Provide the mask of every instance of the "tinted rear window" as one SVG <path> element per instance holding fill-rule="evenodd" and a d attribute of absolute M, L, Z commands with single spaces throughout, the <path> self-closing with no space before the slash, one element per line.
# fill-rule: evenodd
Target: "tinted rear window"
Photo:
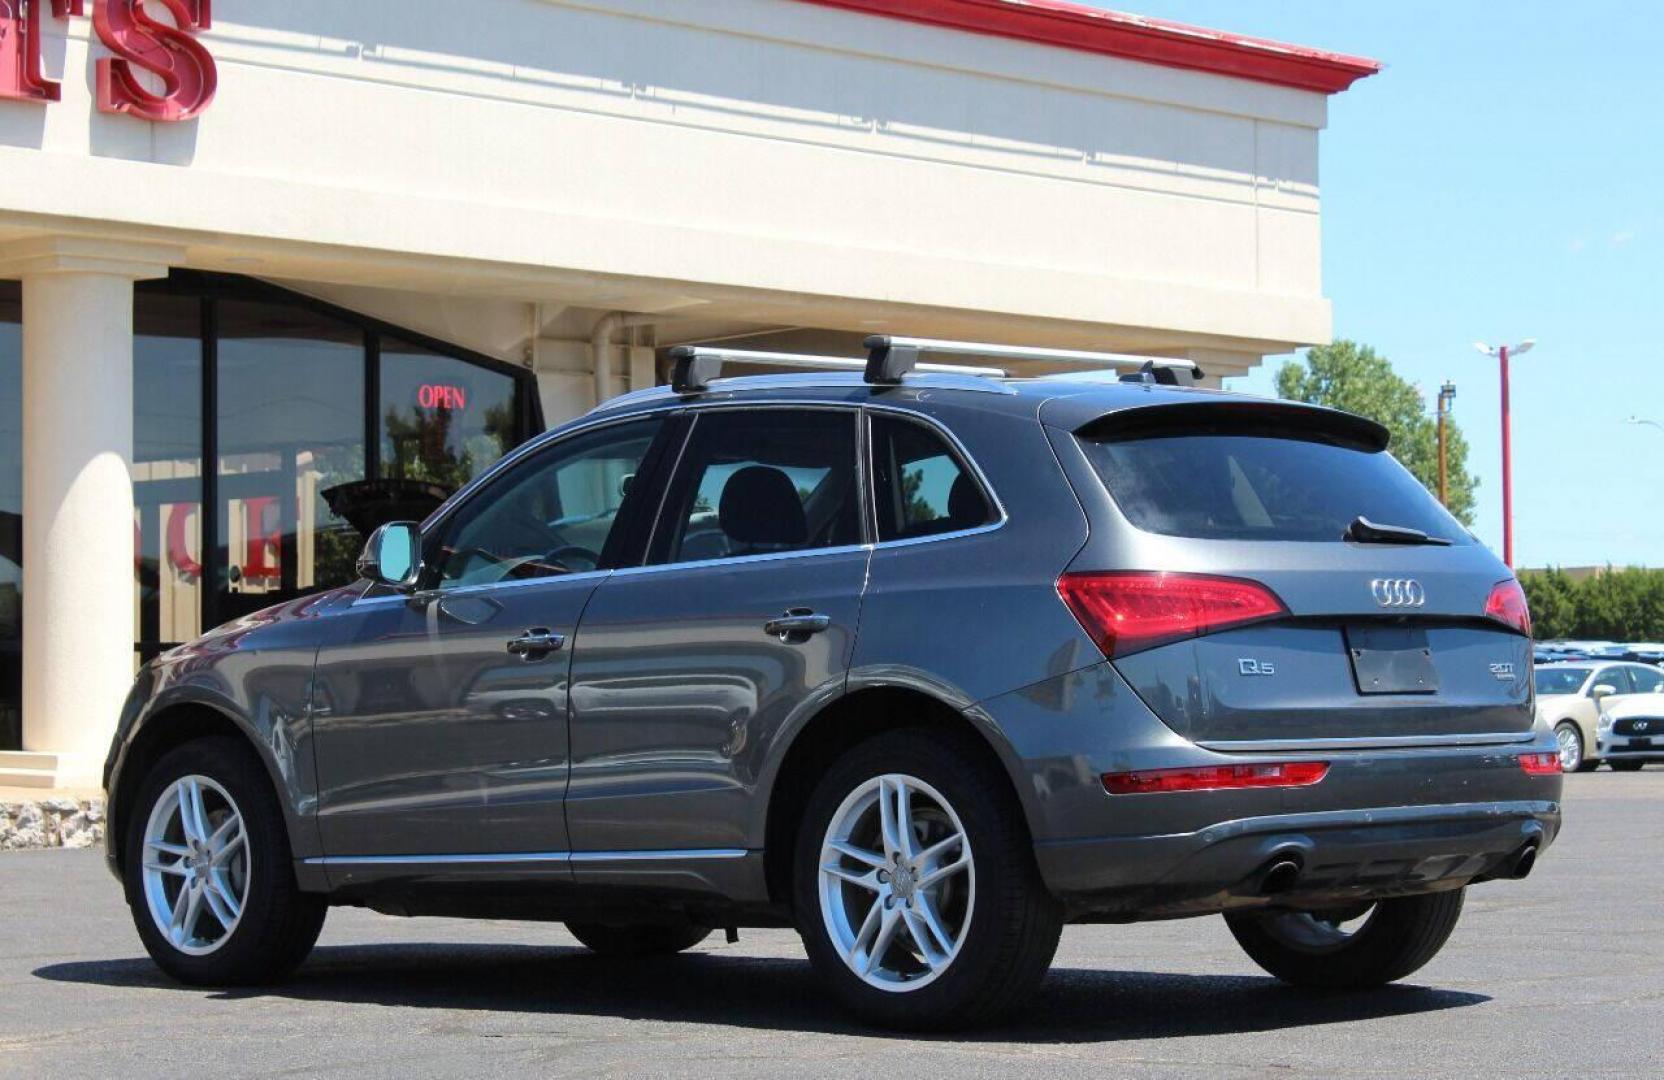
<path fill-rule="evenodd" d="M 1378 524 L 1414 528 L 1461 545 L 1471 541 L 1466 532 L 1399 463 L 1386 453 L 1327 442 L 1262 434 L 1179 433 L 1117 438 L 1112 432 L 1080 438 L 1090 461 L 1127 518 L 1140 529 L 1166 535 L 1213 539 L 1340 542 L 1352 521 L 1361 515 Z"/>

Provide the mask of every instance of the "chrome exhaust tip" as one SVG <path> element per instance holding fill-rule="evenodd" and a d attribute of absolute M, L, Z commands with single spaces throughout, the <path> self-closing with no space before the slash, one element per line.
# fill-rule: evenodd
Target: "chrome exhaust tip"
<path fill-rule="evenodd" d="M 1526 878 L 1532 872 L 1539 850 L 1539 844 L 1532 842 L 1525 845 L 1515 858 L 1512 865 L 1509 876 L 1513 879 L 1518 880 Z"/>

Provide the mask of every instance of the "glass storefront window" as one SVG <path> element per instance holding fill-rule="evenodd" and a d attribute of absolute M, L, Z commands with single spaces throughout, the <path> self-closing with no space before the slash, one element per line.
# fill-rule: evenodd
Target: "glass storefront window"
<path fill-rule="evenodd" d="M 219 623 L 290 598 L 352 582 L 365 533 L 389 517 L 420 517 L 533 433 L 535 402 L 523 391 L 530 374 L 432 342 L 422 343 L 391 327 L 251 279 L 178 271 L 164 281 L 142 283 L 135 291 L 133 479 L 137 658 L 146 659 Z M 0 280 L 0 751 L 21 745 L 22 601 L 22 315 L 19 283 Z"/>
<path fill-rule="evenodd" d="M 144 657 L 169 644 L 190 640 L 202 632 L 202 598 L 205 560 L 202 548 L 202 301 L 195 297 L 140 292 L 135 298 L 133 475 L 136 519 L 137 572 L 136 641 Z"/>
<path fill-rule="evenodd" d="M 351 583 L 363 539 L 348 522 L 332 513 L 323 493 L 334 487 L 365 479 L 365 341 L 363 329 L 300 306 L 227 299 L 217 304 L 218 408 L 217 412 L 219 533 L 226 568 L 218 615 L 228 618 L 264 607 L 283 597 Z"/>
<path fill-rule="evenodd" d="M 455 492 L 517 445 L 520 425 L 515 378 L 390 336 L 380 338 L 380 376 L 381 474 L 388 479 L 434 483 Z"/>
<path fill-rule="evenodd" d="M 21 609 L 22 414 L 22 359 L 20 291 L 16 282 L 0 282 L 0 751 L 21 749 L 22 614 Z"/>

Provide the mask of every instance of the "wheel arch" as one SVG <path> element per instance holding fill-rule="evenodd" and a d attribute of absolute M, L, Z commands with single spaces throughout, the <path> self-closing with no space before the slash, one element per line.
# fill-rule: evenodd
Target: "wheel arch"
<path fill-rule="evenodd" d="M 841 753 L 880 732 L 907 727 L 923 727 L 968 734 L 1006 779 L 1013 799 L 1023 811 L 1023 827 L 1028 830 L 1030 816 L 1013 749 L 1001 735 L 972 709 L 967 709 L 912 686 L 868 685 L 844 695 L 824 706 L 798 728 L 780 755 L 772 778 L 764 785 L 768 796 L 762 809 L 764 872 L 770 902 L 790 903 L 792 855 L 797 828 L 813 790 L 814 780 Z"/>
<path fill-rule="evenodd" d="M 106 824 L 108 857 L 118 873 L 124 871 L 125 845 L 122 837 L 143 780 L 158 760 L 177 747 L 199 739 L 220 736 L 232 737 L 249 748 L 264 768 L 283 813 L 286 837 L 293 857 L 300 823 L 290 786 L 271 746 L 260 738 L 253 727 L 230 710 L 195 698 L 177 701 L 150 712 L 126 742 L 111 778 Z"/>

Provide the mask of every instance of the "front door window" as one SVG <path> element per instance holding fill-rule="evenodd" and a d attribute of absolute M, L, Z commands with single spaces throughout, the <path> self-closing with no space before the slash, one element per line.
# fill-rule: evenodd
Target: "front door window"
<path fill-rule="evenodd" d="M 444 525 L 442 537 L 429 557 L 435 567 L 435 585 L 442 589 L 557 576 L 595 570 L 604 564 L 627 495 L 662 421 L 655 417 L 606 427 L 567 439 L 512 471 L 470 500 Z"/>

